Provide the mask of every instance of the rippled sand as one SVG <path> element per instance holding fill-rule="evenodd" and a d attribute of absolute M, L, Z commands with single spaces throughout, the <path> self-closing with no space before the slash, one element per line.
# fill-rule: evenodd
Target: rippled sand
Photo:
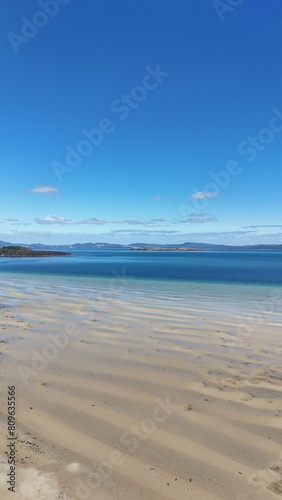
<path fill-rule="evenodd" d="M 201 286 L 188 295 L 178 290 L 174 294 L 155 289 L 117 289 L 101 296 L 101 290 L 79 286 L 72 283 L 59 286 L 48 282 L 41 284 L 36 281 L 2 284 L 1 293 L 0 359 L 1 363 L 0 499 L 33 500 L 136 500 L 221 500 L 278 499 L 282 494 L 282 351 L 281 334 L 282 306 L 278 296 L 272 300 L 267 289 L 260 297 L 259 305 L 245 287 L 236 296 L 228 295 L 228 289 L 215 285 L 216 295 L 201 293 Z M 7 438 L 7 386 L 16 385 L 18 442 L 17 494 L 7 492 Z"/>

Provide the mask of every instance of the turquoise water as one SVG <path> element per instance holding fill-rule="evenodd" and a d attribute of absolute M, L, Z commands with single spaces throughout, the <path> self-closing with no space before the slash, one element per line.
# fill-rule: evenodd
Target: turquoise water
<path fill-rule="evenodd" d="M 272 322 L 278 322 L 275 318 L 282 314 L 282 252 L 202 252 L 196 253 L 108 251 L 92 251 L 76 252 L 70 257 L 5 259 L 0 259 L 0 305 L 19 306 L 30 305 L 41 308 L 44 316 L 44 307 L 53 299 L 83 302 L 86 314 L 95 311 L 106 311 L 113 307 L 124 307 L 124 303 L 141 306 L 143 297 L 147 309 L 156 306 L 160 308 L 174 307 L 189 311 L 194 310 L 200 317 L 209 314 L 217 319 L 227 317 L 237 324 L 240 318 L 249 317 L 250 311 L 263 317 L 264 322 L 273 316 Z"/>
<path fill-rule="evenodd" d="M 0 259 L 0 279 L 7 275 L 20 276 L 42 276 L 46 278 L 53 276 L 60 278 L 77 277 L 91 279 L 92 283 L 98 279 L 109 278 L 119 280 L 158 281 L 172 281 L 180 283 L 203 283 L 265 285 L 282 285 L 282 251 L 246 251 L 194 252 L 149 252 L 122 250 L 91 250 L 87 251 L 73 251 L 72 255 L 67 257 L 30 258 L 12 259 L 4 258 Z"/>

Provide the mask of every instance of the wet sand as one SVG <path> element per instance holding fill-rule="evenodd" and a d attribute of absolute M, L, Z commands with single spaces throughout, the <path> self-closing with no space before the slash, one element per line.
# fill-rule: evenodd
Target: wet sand
<path fill-rule="evenodd" d="M 249 327 L 249 319 L 254 310 L 254 301 L 239 295 L 235 301 L 224 292 L 214 297 L 195 296 L 191 301 L 181 295 L 117 291 L 98 301 L 90 294 L 75 287 L 32 284 L 26 287 L 7 284 L 0 305 L 1 412 L 0 417 L 0 499 L 33 500 L 122 500 L 126 499 L 165 500 L 221 500 L 278 499 L 282 494 L 282 388 L 281 299 L 271 308 L 267 298 L 261 302 L 261 314 L 256 326 Z M 15 494 L 7 491 L 7 389 L 9 385 L 16 385 L 17 409 L 17 470 Z"/>

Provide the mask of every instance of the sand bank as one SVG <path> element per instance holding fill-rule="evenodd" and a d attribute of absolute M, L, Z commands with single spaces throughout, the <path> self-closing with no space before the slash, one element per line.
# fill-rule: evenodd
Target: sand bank
<path fill-rule="evenodd" d="M 222 500 L 275 499 L 282 495 L 282 432 L 281 301 L 271 305 L 267 293 L 261 302 L 260 315 L 255 326 L 254 299 L 237 296 L 236 301 L 225 292 L 214 297 L 202 297 L 200 292 L 188 300 L 184 295 L 164 295 L 116 292 L 98 302 L 90 291 L 48 284 L 43 287 L 35 283 L 24 288 L 7 284 L 1 304 L 0 349 L 1 372 L 0 499 L 33 500 L 80 500 L 84 499 L 129 500 Z M 7 492 L 7 389 L 10 384 L 16 386 L 17 408 L 17 458 L 16 493 Z"/>

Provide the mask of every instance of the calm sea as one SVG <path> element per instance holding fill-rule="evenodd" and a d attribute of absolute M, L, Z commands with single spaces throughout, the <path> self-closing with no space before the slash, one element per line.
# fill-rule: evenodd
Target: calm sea
<path fill-rule="evenodd" d="M 6 258 L 0 258 L 0 278 L 8 275 L 16 277 L 22 275 L 45 277 L 57 277 L 61 281 L 66 277 L 86 278 L 94 282 L 96 278 L 123 278 L 143 281 L 146 280 L 158 282 L 162 281 L 185 282 L 194 282 L 210 284 L 233 284 L 266 285 L 277 286 L 282 285 L 282 251 L 233 251 L 191 252 L 150 252 L 122 250 L 97 250 L 79 251 L 73 250 L 71 256 L 65 257 L 27 258 L 14 259 Z"/>
<path fill-rule="evenodd" d="M 157 303 L 159 308 L 174 305 L 188 309 L 193 306 L 200 311 L 203 307 L 211 309 L 213 315 L 225 310 L 237 317 L 244 309 L 268 311 L 270 306 L 274 311 L 282 313 L 282 252 L 271 251 L 201 252 L 149 252 L 121 250 L 73 251 L 73 255 L 68 257 L 24 258 L 16 259 L 0 258 L 0 303 L 15 305 L 24 301 L 41 304 L 42 310 L 48 297 L 62 299 L 68 297 L 75 302 L 77 297 L 85 299 L 85 305 L 89 299 L 95 299 L 100 307 L 121 301 L 132 302 L 144 298 L 148 308 Z"/>

